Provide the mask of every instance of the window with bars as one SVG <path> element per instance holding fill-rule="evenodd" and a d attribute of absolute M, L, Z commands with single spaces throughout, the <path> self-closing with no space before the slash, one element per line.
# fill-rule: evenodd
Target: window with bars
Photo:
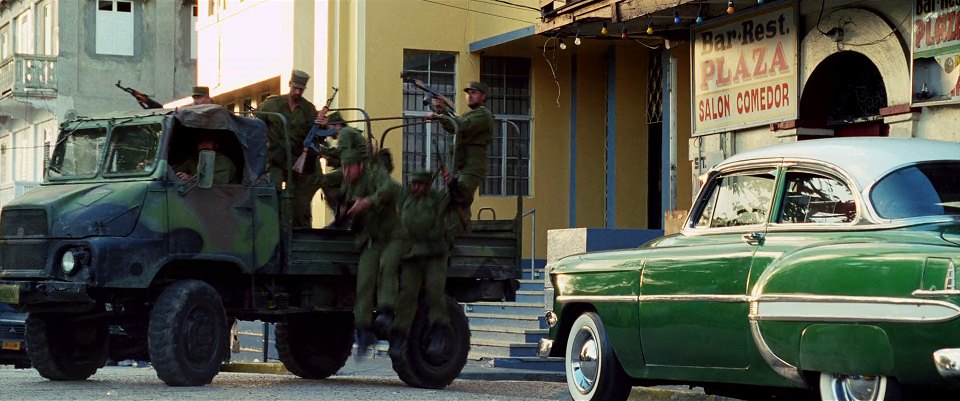
<path fill-rule="evenodd" d="M 429 121 L 424 124 L 413 124 L 403 128 L 403 168 L 402 172 L 404 184 L 408 182 L 411 173 L 421 170 L 436 171 L 440 161 L 448 164 L 452 150 L 453 139 L 451 135 L 447 135 L 438 122 Z M 414 78 L 418 79 L 452 100 L 456 101 L 456 54 L 452 53 L 404 50 L 404 70 Z M 403 83 L 403 117 L 422 117 L 430 112 L 429 99 L 425 93 L 409 83 Z"/>
<path fill-rule="evenodd" d="M 481 81 L 489 87 L 490 92 L 487 96 L 486 106 L 494 116 L 493 140 L 488 150 L 488 166 L 487 177 L 481 188 L 480 195 L 499 195 L 503 196 L 530 195 L 530 183 L 531 115 L 530 60 L 525 58 L 489 57 L 481 57 Z"/>
<path fill-rule="evenodd" d="M 6 145 L 0 145 L 0 182 L 7 182 L 8 178 L 8 170 L 9 172 L 8 163 L 8 151 Z"/>

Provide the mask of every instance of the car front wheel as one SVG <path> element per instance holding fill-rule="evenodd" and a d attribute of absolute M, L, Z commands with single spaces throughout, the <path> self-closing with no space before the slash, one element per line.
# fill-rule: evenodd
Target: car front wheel
<path fill-rule="evenodd" d="M 819 387 L 822 401 L 897 401 L 901 399 L 901 393 L 899 384 L 895 379 L 882 376 L 850 375 L 843 374 L 821 373 Z"/>
<path fill-rule="evenodd" d="M 631 390 L 630 380 L 623 369 L 613 350 L 604 327 L 598 315 L 592 311 L 579 316 L 572 325 L 566 346 L 565 361 L 566 376 L 569 392 L 575 401 L 597 400 L 623 401 L 627 399 Z"/>

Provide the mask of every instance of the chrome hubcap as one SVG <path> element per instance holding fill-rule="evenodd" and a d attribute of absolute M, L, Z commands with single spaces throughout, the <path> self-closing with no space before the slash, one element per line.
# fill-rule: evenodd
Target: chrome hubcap
<path fill-rule="evenodd" d="M 833 379 L 833 390 L 837 400 L 842 401 L 873 401 L 878 399 L 882 378 L 877 376 L 841 375 L 835 375 Z"/>
<path fill-rule="evenodd" d="M 598 345 L 593 332 L 587 327 L 583 327 L 577 334 L 575 338 L 570 357 L 570 365 L 572 373 L 572 379 L 579 392 L 586 394 L 592 390 L 598 377 L 601 361 L 600 361 Z"/>

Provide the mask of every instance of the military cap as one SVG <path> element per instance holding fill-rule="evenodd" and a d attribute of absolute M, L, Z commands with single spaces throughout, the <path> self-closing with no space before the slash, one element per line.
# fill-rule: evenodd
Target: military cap
<path fill-rule="evenodd" d="M 475 81 L 471 81 L 467 87 L 463 89 L 464 93 L 471 89 L 477 90 L 485 94 L 486 94 L 490 91 L 489 90 L 488 86 L 480 82 Z"/>
<path fill-rule="evenodd" d="M 192 89 L 191 96 L 209 96 L 210 92 L 209 91 L 209 87 L 205 86 L 193 86 Z"/>
<path fill-rule="evenodd" d="M 340 112 L 335 111 L 327 116 L 328 118 L 328 124 L 332 125 L 333 124 L 345 124 L 345 121 L 342 116 Z"/>
<path fill-rule="evenodd" d="M 418 182 L 428 184 L 433 180 L 433 173 L 430 171 L 416 171 L 411 174 L 410 183 Z"/>
<path fill-rule="evenodd" d="M 348 165 L 357 164 L 363 161 L 366 157 L 366 153 L 364 150 L 356 149 L 345 149 L 341 154 L 340 158 L 343 165 Z"/>
<path fill-rule="evenodd" d="M 309 74 L 303 71 L 299 70 L 292 70 L 291 76 L 289 84 L 295 88 L 305 89 L 310 78 Z"/>

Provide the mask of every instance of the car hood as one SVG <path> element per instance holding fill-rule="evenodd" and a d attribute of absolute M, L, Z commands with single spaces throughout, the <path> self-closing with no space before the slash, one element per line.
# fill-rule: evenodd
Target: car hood
<path fill-rule="evenodd" d="M 28 192 L 6 206 L 5 210 L 21 210 L 40 209 L 46 211 L 49 237 L 56 238 L 82 238 L 92 236 L 125 236 L 130 234 L 135 227 L 146 193 L 152 182 L 120 182 L 44 185 Z"/>
<path fill-rule="evenodd" d="M 552 273 L 568 273 L 576 271 L 586 271 L 597 272 L 615 270 L 632 269 L 639 269 L 642 265 L 643 259 L 642 255 L 646 252 L 642 249 L 634 249 L 594 252 L 574 255 L 558 260 L 551 270 Z"/>

